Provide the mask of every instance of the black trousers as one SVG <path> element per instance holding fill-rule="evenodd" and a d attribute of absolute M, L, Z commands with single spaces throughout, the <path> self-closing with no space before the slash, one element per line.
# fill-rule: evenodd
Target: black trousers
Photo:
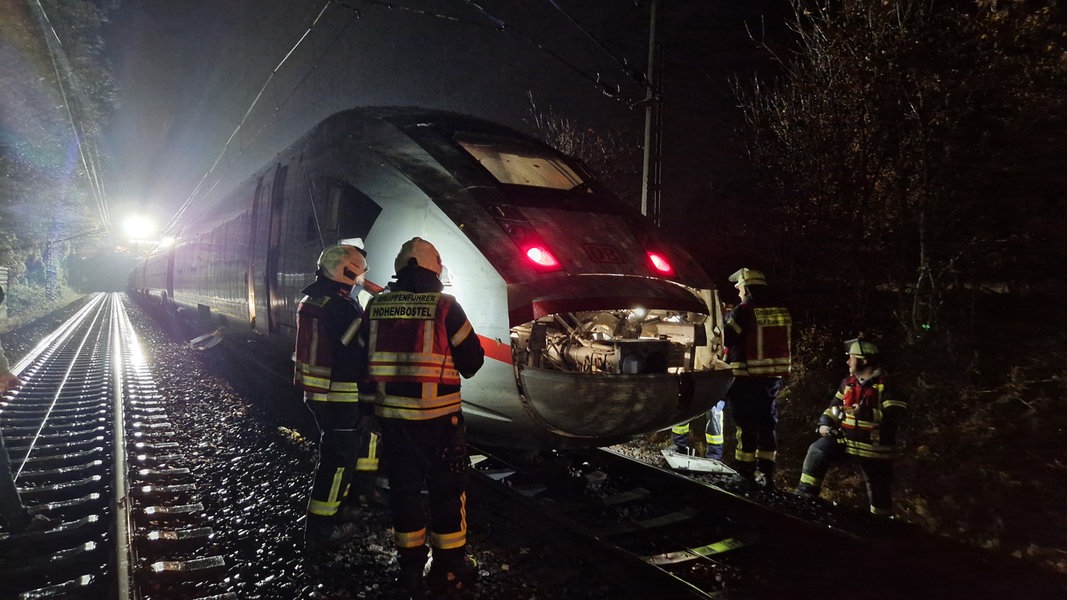
<path fill-rule="evenodd" d="M 742 463 L 755 463 L 757 458 L 773 463 L 776 457 L 777 443 L 776 431 L 777 419 L 776 395 L 781 385 L 781 378 L 757 377 L 736 377 L 726 395 L 726 400 L 737 429 L 738 444 L 734 457 Z"/>
<path fill-rule="evenodd" d="M 434 553 L 434 566 L 456 569 L 465 555 L 466 537 L 466 479 L 469 466 L 462 413 L 456 413 L 432 419 L 419 421 L 385 418 L 379 418 L 384 453 L 388 456 L 385 467 L 390 487 L 390 498 L 399 557 L 403 567 L 409 556 L 413 562 L 425 561 L 425 543 L 428 537 Z M 428 507 L 423 500 L 423 489 L 428 492 Z M 429 515 L 429 534 L 427 534 L 427 508 Z"/>
<path fill-rule="evenodd" d="M 821 437 L 810 445 L 802 467 L 802 481 L 806 481 L 811 491 L 817 495 L 823 480 L 832 464 L 854 459 L 859 463 L 866 485 L 871 511 L 876 514 L 889 514 L 892 510 L 892 494 L 893 464 L 891 459 L 862 457 L 848 454 L 844 443 L 833 437 Z"/>
<path fill-rule="evenodd" d="M 308 505 L 308 513 L 311 518 L 333 518 L 345 500 L 353 480 L 357 459 L 368 452 L 369 435 L 359 430 L 360 416 L 357 403 L 347 403 L 307 401 L 306 404 L 313 415 L 320 433 L 318 458 Z M 363 475 L 373 478 L 375 474 Z"/>

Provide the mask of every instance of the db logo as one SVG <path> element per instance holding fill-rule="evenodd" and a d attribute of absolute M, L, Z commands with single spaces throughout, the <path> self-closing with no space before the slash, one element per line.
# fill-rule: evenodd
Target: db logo
<path fill-rule="evenodd" d="M 620 254 L 614 247 L 601 245 L 585 245 L 584 248 L 587 254 L 592 261 L 598 263 L 613 263 L 615 264 L 623 262 Z"/>

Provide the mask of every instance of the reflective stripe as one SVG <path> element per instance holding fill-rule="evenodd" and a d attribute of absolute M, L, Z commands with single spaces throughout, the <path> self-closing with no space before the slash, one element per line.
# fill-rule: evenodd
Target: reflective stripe
<path fill-rule="evenodd" d="M 308 511 L 311 514 L 321 516 L 332 516 L 336 514 L 340 506 L 340 487 L 345 471 L 345 467 L 337 467 L 335 471 L 331 484 L 327 499 L 323 500 L 313 498 L 309 500 Z"/>
<path fill-rule="evenodd" d="M 327 390 L 330 385 L 330 380 L 327 378 L 305 374 L 298 372 L 298 382 L 302 384 L 302 387 L 320 390 Z"/>
<path fill-rule="evenodd" d="M 690 432 L 690 426 L 688 422 L 685 423 L 681 425 L 672 426 L 671 430 L 672 434 L 680 435 L 685 434 Z"/>
<path fill-rule="evenodd" d="M 359 331 L 362 319 L 356 318 L 350 325 L 342 335 L 340 339 L 341 345 L 348 346 L 351 341 Z"/>
<path fill-rule="evenodd" d="M 382 394 L 376 399 L 375 411 L 378 416 L 389 418 L 395 418 L 409 420 L 426 420 L 454 413 L 461 412 L 461 400 L 460 393 L 456 393 L 438 396 L 432 394 L 428 397 L 419 398 Z"/>
<path fill-rule="evenodd" d="M 463 325 L 450 339 L 451 346 L 458 346 L 470 335 L 473 330 L 472 326 L 469 321 L 465 321 Z"/>
<path fill-rule="evenodd" d="M 800 479 L 800 483 L 810 485 L 817 489 L 821 488 L 822 479 L 814 476 L 807 473 L 802 473 Z"/>
<path fill-rule="evenodd" d="M 401 549 L 418 548 L 424 546 L 426 542 L 426 529 L 424 528 L 415 531 L 407 532 L 395 531 L 395 538 L 396 546 Z"/>
<path fill-rule="evenodd" d="M 304 397 L 305 401 L 346 403 L 356 403 L 361 401 L 357 390 L 352 392 L 329 392 L 325 393 L 313 392 L 305 392 Z"/>
<path fill-rule="evenodd" d="M 752 463 L 756 462 L 756 452 L 744 452 L 739 449 L 735 450 L 735 459 L 741 462 L 748 463 Z"/>
<path fill-rule="evenodd" d="M 776 460 L 776 451 L 760 450 L 755 451 L 755 458 L 760 459 L 774 461 Z"/>
<path fill-rule="evenodd" d="M 379 468 L 379 460 L 377 456 L 377 452 L 379 436 L 371 431 L 366 449 L 367 456 L 358 458 L 356 462 L 356 471 L 377 471 Z"/>
<path fill-rule="evenodd" d="M 845 438 L 846 454 L 868 458 L 885 459 L 890 459 L 895 458 L 896 452 L 893 446 L 876 445 L 862 442 L 847 438 Z"/>
<path fill-rule="evenodd" d="M 460 548 L 466 545 L 467 522 L 466 519 L 466 494 L 465 492 L 460 495 L 460 530 L 455 532 L 445 533 L 432 532 L 431 537 L 431 547 L 444 550 Z"/>

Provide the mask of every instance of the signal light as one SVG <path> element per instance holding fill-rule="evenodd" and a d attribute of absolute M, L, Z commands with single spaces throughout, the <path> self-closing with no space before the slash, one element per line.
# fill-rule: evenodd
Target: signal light
<path fill-rule="evenodd" d="M 525 250 L 525 256 L 538 267 L 547 268 L 554 268 L 558 267 L 560 263 L 548 249 L 542 246 L 531 246 Z"/>
<path fill-rule="evenodd" d="M 654 269 L 663 274 L 673 274 L 673 268 L 669 261 L 661 254 L 654 252 L 648 252 L 647 254 Z"/>

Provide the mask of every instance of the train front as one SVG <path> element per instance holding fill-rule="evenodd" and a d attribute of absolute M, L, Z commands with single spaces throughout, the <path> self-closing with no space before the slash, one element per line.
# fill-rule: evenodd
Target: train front
<path fill-rule="evenodd" d="M 450 137 L 481 169 L 468 170 L 454 163 L 452 173 L 461 180 L 468 178 L 461 194 L 437 196 L 437 204 L 458 224 L 503 279 L 507 300 L 507 342 L 496 332 L 480 330 L 490 360 L 472 384 L 464 386 L 465 409 L 477 440 L 504 446 L 583 447 L 608 445 L 664 429 L 702 414 L 722 398 L 732 379 L 728 366 L 719 359 L 722 348 L 720 303 L 709 278 L 690 256 L 659 234 L 643 216 L 624 208 L 577 165 L 535 141 L 469 128 L 453 131 Z M 484 384 L 512 377 L 517 399 L 509 399 L 505 386 Z M 470 314 L 480 311 L 477 296 L 462 299 Z M 481 212 L 459 198 L 474 199 Z M 487 175 L 493 183 L 478 180 Z"/>

